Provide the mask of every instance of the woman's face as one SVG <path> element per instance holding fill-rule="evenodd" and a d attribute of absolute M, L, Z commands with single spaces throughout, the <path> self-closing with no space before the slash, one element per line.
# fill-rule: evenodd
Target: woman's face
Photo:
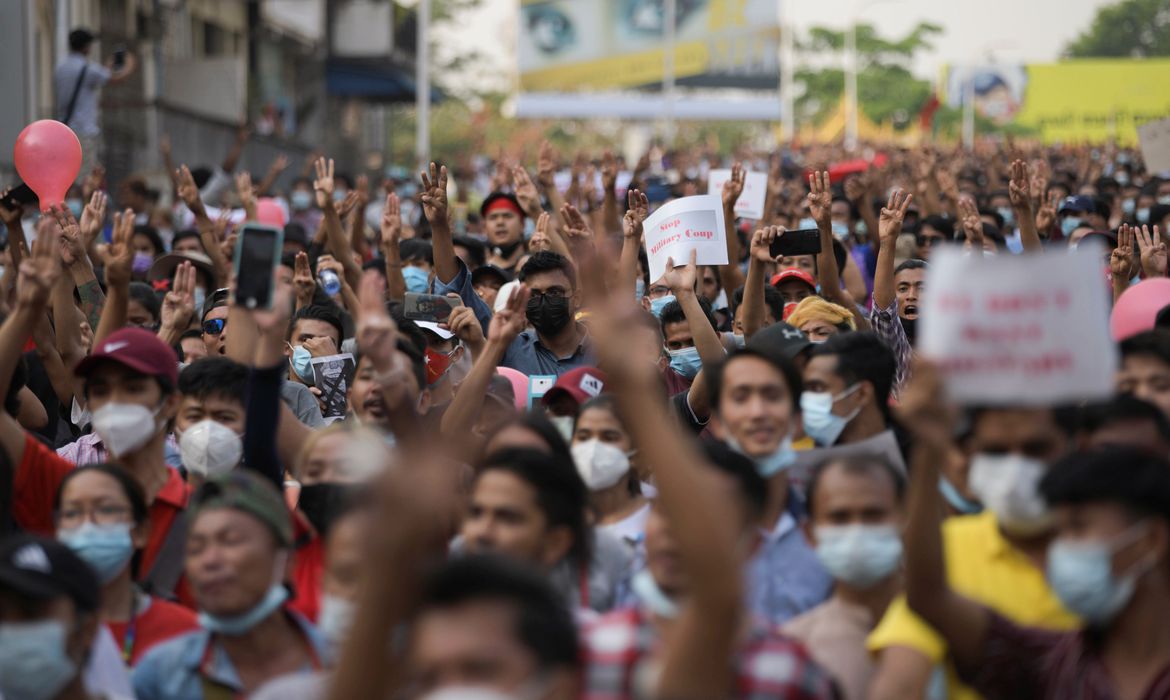
<path fill-rule="evenodd" d="M 342 463 L 345 458 L 345 449 L 348 437 L 343 431 L 321 437 L 312 447 L 306 457 L 302 473 L 297 478 L 303 486 L 319 483 L 341 481 L 342 474 L 345 470 Z"/>
<path fill-rule="evenodd" d="M 100 526 L 123 524 L 131 524 L 131 540 L 136 550 L 146 546 L 147 536 L 145 524 L 135 526 L 132 505 L 120 483 L 108 474 L 91 470 L 79 474 L 68 481 L 63 489 L 57 517 L 57 531 L 76 530 L 88 522 Z"/>
<path fill-rule="evenodd" d="M 573 445 L 593 439 L 606 443 L 611 444 L 625 452 L 629 452 L 632 446 L 629 436 L 615 415 L 608 408 L 595 407 L 584 410 L 578 417 L 572 440 Z"/>
<path fill-rule="evenodd" d="M 823 320 L 813 319 L 806 322 L 800 326 L 800 330 L 805 333 L 809 340 L 814 343 L 821 343 L 840 332 L 839 328 Z"/>

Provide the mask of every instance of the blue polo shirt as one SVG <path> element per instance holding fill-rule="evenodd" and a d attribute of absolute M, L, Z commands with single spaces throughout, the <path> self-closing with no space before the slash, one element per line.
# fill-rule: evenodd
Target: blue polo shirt
<path fill-rule="evenodd" d="M 554 375 L 559 376 L 575 368 L 585 366 L 596 366 L 596 359 L 590 338 L 586 334 L 574 352 L 566 357 L 559 357 L 541 343 L 536 332 L 530 329 L 522 332 L 514 339 L 506 351 L 500 366 L 513 368 L 527 375 Z"/>

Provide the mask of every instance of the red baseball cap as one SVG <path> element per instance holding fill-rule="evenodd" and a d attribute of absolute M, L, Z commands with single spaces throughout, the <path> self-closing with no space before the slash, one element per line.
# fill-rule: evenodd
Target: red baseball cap
<path fill-rule="evenodd" d="M 144 329 L 133 327 L 127 327 L 114 332 L 101 343 L 93 348 L 93 352 L 81 361 L 73 372 L 78 376 L 86 377 L 98 363 L 108 360 L 116 362 L 132 370 L 148 376 L 166 378 L 172 387 L 177 387 L 179 360 L 174 350 L 154 334 Z"/>
<path fill-rule="evenodd" d="M 812 276 L 806 271 L 796 268 L 789 268 L 781 271 L 772 277 L 771 282 L 771 286 L 776 286 L 782 282 L 791 279 L 795 279 L 803 282 L 809 286 L 815 293 L 816 289 L 816 282 Z"/>
<path fill-rule="evenodd" d="M 606 381 L 605 374 L 595 367 L 579 367 L 560 376 L 552 387 L 545 394 L 541 399 L 546 405 L 558 395 L 563 393 L 568 395 L 579 405 L 589 399 L 597 397 L 603 392 Z"/>

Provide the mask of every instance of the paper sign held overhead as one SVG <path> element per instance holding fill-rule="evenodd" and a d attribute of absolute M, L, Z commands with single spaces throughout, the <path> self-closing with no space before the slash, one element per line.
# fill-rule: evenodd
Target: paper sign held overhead
<path fill-rule="evenodd" d="M 766 173 L 747 171 L 744 188 L 736 203 L 735 210 L 735 215 L 740 218 L 759 220 L 763 218 L 764 209 L 767 190 L 767 177 Z M 724 183 L 731 179 L 731 170 L 727 169 L 711 170 L 708 177 L 708 194 L 721 197 Z"/>
<path fill-rule="evenodd" d="M 955 249 L 939 248 L 932 254 L 921 311 L 920 353 L 938 363 L 944 374 L 950 398 L 962 404 L 1041 405 L 1109 397 L 1112 393 L 1116 351 L 1109 337 L 1107 293 L 1100 281 L 1100 256 L 1090 249 L 1070 254 L 1032 254 L 1003 257 L 970 257 Z"/>
<path fill-rule="evenodd" d="M 644 238 L 649 264 L 649 276 L 652 283 L 658 281 L 665 274 L 667 260 L 672 258 L 676 266 L 689 263 L 691 251 L 697 251 L 697 265 L 724 265 L 728 263 L 726 244 L 726 234 L 720 197 L 713 195 L 698 195 L 675 200 L 664 205 L 648 217 L 644 223 Z"/>
<path fill-rule="evenodd" d="M 1153 173 L 1170 172 L 1170 118 L 1147 122 L 1137 127 L 1141 147 L 1142 155 L 1148 172 Z"/>

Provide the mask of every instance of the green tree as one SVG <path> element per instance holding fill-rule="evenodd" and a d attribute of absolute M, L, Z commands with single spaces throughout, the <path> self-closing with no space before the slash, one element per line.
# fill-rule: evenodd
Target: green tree
<path fill-rule="evenodd" d="M 1070 56 L 1079 58 L 1100 57 L 1136 57 L 1170 56 L 1170 0 L 1123 0 L 1115 4 L 1099 9 L 1091 25 L 1068 45 L 1067 52 Z"/>
<path fill-rule="evenodd" d="M 859 24 L 856 29 L 858 72 L 858 99 L 862 113 L 877 123 L 892 119 L 898 124 L 906 123 L 916 115 L 931 93 L 930 82 L 913 77 L 909 67 L 916 53 L 932 47 L 931 39 L 942 32 L 942 27 L 927 23 L 921 23 L 903 37 L 896 39 L 881 38 L 871 24 Z M 802 68 L 795 73 L 801 92 L 797 99 L 797 110 L 801 119 L 816 123 L 824 119 L 843 98 L 845 83 L 844 71 L 839 68 Z M 813 27 L 798 49 L 806 58 L 820 60 L 827 54 L 842 54 L 846 43 L 846 32 L 822 27 Z"/>

